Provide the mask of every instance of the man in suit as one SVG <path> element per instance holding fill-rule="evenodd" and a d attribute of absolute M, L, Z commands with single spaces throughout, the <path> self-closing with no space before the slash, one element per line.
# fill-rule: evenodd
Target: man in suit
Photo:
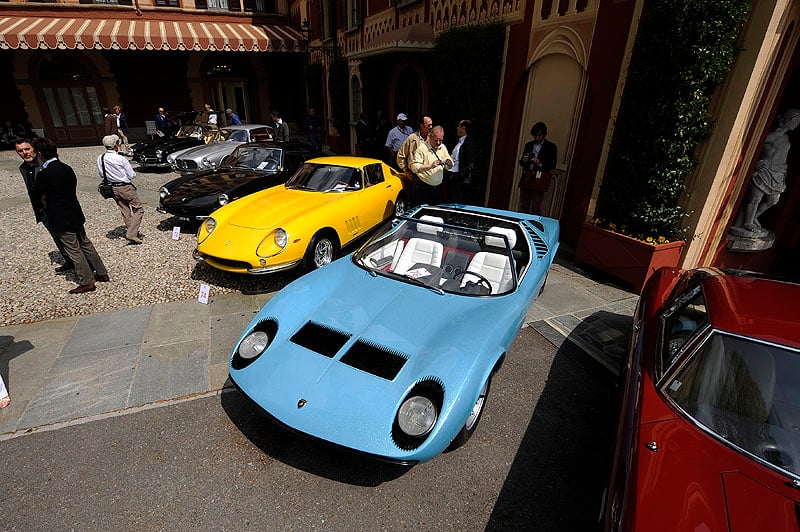
<path fill-rule="evenodd" d="M 68 293 L 79 294 L 96 290 L 95 282 L 109 282 L 108 273 L 104 264 L 86 233 L 84 228 L 85 218 L 76 195 L 77 179 L 73 169 L 58 159 L 56 146 L 51 139 L 36 139 L 34 146 L 37 154 L 42 163 L 42 167 L 33 186 L 32 194 L 41 199 L 52 230 L 57 235 L 70 259 L 74 262 L 79 285 Z"/>
<path fill-rule="evenodd" d="M 274 109 L 271 114 L 273 122 L 274 134 L 274 140 L 279 142 L 286 141 L 290 140 L 290 134 L 288 124 L 282 120 L 280 112 Z"/>
<path fill-rule="evenodd" d="M 167 116 L 163 107 L 159 107 L 154 119 L 158 136 L 162 137 L 167 136 L 171 133 L 172 125 L 171 120 Z"/>
<path fill-rule="evenodd" d="M 451 170 L 447 173 L 450 197 L 452 201 L 465 204 L 480 204 L 477 197 L 479 190 L 479 185 L 476 181 L 475 170 L 475 144 L 470 134 L 472 126 L 470 120 L 460 120 L 457 126 L 458 141 L 451 153 L 454 164 Z"/>
<path fill-rule="evenodd" d="M 526 143 L 519 164 L 523 169 L 523 173 L 519 183 L 520 191 L 520 209 L 528 207 L 531 214 L 541 214 L 542 201 L 549 185 L 550 174 L 557 164 L 557 146 L 546 139 L 547 127 L 544 122 L 536 122 L 530 130 L 533 140 Z M 531 176 L 531 181 L 526 183 L 526 176 Z"/>
<path fill-rule="evenodd" d="M 16 152 L 23 161 L 19 167 L 20 172 L 26 187 L 32 207 L 34 211 L 36 222 L 41 223 L 49 232 L 58 250 L 64 259 L 64 264 L 56 269 L 56 273 L 62 273 L 74 269 L 74 264 L 67 254 L 60 240 L 56 234 L 51 228 L 41 198 L 32 193 L 33 186 L 41 168 L 41 162 L 37 156 L 30 140 L 26 138 L 18 138 L 15 143 L 15 148 Z"/>

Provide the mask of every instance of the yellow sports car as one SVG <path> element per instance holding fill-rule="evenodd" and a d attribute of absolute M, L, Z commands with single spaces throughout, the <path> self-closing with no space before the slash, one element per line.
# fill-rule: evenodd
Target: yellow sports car
<path fill-rule="evenodd" d="M 311 158 L 285 184 L 248 195 L 215 211 L 201 225 L 197 233 L 198 244 L 194 257 L 218 269 L 238 273 L 263 274 L 291 268 L 301 263 L 308 269 L 313 270 L 334 261 L 342 247 L 373 229 L 385 220 L 407 209 L 408 182 L 403 175 L 376 159 L 345 156 Z"/>

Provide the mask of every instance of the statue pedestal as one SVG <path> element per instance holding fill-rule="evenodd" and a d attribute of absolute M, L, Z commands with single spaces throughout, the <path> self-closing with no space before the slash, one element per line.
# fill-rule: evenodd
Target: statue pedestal
<path fill-rule="evenodd" d="M 775 240 L 775 236 L 774 232 L 765 230 L 761 233 L 756 234 L 737 227 L 732 227 L 729 232 L 727 243 L 727 250 L 735 252 L 757 252 L 769 249 L 774 245 Z"/>

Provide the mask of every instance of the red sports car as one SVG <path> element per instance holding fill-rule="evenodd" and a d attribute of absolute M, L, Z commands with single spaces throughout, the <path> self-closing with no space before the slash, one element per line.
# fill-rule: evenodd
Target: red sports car
<path fill-rule="evenodd" d="M 603 517 L 605 530 L 670 531 L 800 531 L 800 302 L 800 284 L 769 279 L 752 273 L 714 269 L 681 270 L 661 269 L 648 281 L 636 310 L 623 391 L 621 414 L 609 487 L 604 500 Z"/>

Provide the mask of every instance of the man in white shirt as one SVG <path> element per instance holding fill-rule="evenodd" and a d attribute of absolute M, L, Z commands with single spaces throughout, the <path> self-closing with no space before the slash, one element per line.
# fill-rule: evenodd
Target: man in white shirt
<path fill-rule="evenodd" d="M 444 130 L 441 126 L 435 126 L 429 135 L 429 140 L 418 147 L 413 156 L 411 164 L 411 169 L 414 174 L 412 182 L 413 186 L 413 202 L 415 206 L 426 204 L 432 205 L 440 202 L 441 194 L 441 186 L 445 169 L 452 168 L 453 162 L 446 147 L 443 142 Z"/>
<path fill-rule="evenodd" d="M 385 144 L 385 146 L 389 152 L 390 155 L 389 164 L 397 166 L 397 154 L 407 137 L 413 133 L 413 129 L 409 126 L 406 125 L 407 117 L 404 113 L 400 113 L 397 117 L 396 126 L 389 131 Z"/>
<path fill-rule="evenodd" d="M 98 172 L 101 178 L 107 181 L 112 185 L 114 192 L 114 199 L 120 210 L 126 227 L 126 238 L 129 244 L 142 244 L 141 236 L 139 230 L 143 216 L 144 209 L 139 197 L 135 186 L 131 181 L 136 175 L 127 159 L 118 153 L 120 140 L 117 135 L 106 135 L 102 140 L 106 152 L 99 156 L 97 160 Z"/>

